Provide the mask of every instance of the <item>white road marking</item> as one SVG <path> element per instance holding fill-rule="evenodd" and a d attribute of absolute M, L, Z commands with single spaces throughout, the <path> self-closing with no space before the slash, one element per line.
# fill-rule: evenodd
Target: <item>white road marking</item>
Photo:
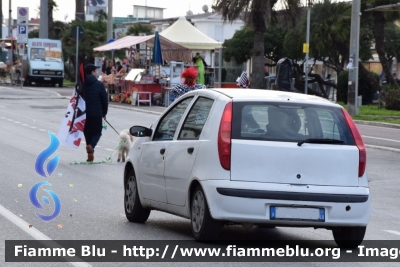
<path fill-rule="evenodd" d="M 396 152 L 400 153 L 400 149 L 396 148 L 393 148 L 381 146 L 370 145 L 366 145 L 367 148 L 370 148 L 384 150 L 389 151 Z"/>
<path fill-rule="evenodd" d="M 396 128 L 391 128 L 387 127 L 377 126 L 362 124 L 357 124 L 357 128 L 359 126 L 365 127 L 376 128 L 381 128 L 379 129 L 386 128 L 384 129 L 399 131 L 400 129 Z"/>
<path fill-rule="evenodd" d="M 2 215 L 12 223 L 20 228 L 29 235 L 35 239 L 40 241 L 41 240 L 46 240 L 51 241 L 53 240 L 35 228 L 33 227 L 30 228 L 28 223 L 23 220 L 5 208 L 1 205 L 0 206 L 0 214 Z M 91 267 L 91 265 L 84 262 L 69 262 L 71 265 L 79 267 Z M 57 242 L 53 241 L 49 247 L 61 247 Z M 73 258 L 69 259 L 66 257 L 65 258 L 67 261 L 72 259 Z M 78 259 L 82 261 L 82 260 L 78 258 Z"/>
<path fill-rule="evenodd" d="M 46 131 L 47 130 L 41 129 L 38 130 L 42 131 Z"/>
<path fill-rule="evenodd" d="M 384 231 L 392 234 L 399 235 L 400 237 L 400 232 L 399 231 L 389 230 L 384 230 Z"/>
<path fill-rule="evenodd" d="M 30 128 L 35 129 L 38 127 L 31 126 Z"/>
<path fill-rule="evenodd" d="M 371 139 L 375 139 L 380 140 L 387 141 L 400 143 L 400 140 L 396 140 L 383 138 L 368 136 L 362 135 L 362 137 Z"/>
<path fill-rule="evenodd" d="M 113 151 L 115 150 L 106 148 L 105 150 L 110 151 L 114 152 Z"/>
<path fill-rule="evenodd" d="M 24 124 L 20 124 L 24 126 L 28 126 L 30 125 Z"/>
<path fill-rule="evenodd" d="M 13 122 L 19 124 L 21 122 L 15 121 Z"/>
<path fill-rule="evenodd" d="M 2 119 L 7 119 L 4 117 L 0 117 Z"/>
<path fill-rule="evenodd" d="M 0 106 L 1 108 L 5 108 L 5 106 Z"/>
<path fill-rule="evenodd" d="M 9 121 L 14 121 L 11 119 L 6 119 Z"/>

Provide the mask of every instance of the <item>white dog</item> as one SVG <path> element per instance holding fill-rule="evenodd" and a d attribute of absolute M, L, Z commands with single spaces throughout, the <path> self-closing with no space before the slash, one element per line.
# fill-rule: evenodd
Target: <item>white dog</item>
<path fill-rule="evenodd" d="M 130 134 L 128 129 L 124 129 L 126 130 L 121 131 L 118 138 L 119 140 L 119 142 L 124 141 L 126 141 L 119 147 L 118 152 L 118 160 L 116 161 L 120 162 L 122 159 L 122 162 L 125 162 L 125 160 L 129 153 L 129 151 L 131 147 L 134 140 L 134 137 L 131 135 Z"/>

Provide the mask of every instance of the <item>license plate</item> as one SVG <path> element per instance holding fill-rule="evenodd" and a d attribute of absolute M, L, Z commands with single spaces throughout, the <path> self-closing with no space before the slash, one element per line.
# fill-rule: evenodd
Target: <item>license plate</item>
<path fill-rule="evenodd" d="M 325 220 L 325 209 L 323 208 L 314 208 L 292 207 L 281 207 L 271 206 L 270 209 L 270 219 L 273 220 L 283 220 L 306 221 L 317 221 L 324 222 Z"/>
<path fill-rule="evenodd" d="M 44 78 L 44 80 L 51 80 L 51 78 Z"/>

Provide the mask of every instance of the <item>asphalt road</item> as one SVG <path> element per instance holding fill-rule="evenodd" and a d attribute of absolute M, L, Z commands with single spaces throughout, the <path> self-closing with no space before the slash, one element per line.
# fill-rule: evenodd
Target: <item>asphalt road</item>
<path fill-rule="evenodd" d="M 83 145 L 77 150 L 64 147 L 59 147 L 60 162 L 55 172 L 48 180 L 52 185 L 51 190 L 57 193 L 62 203 L 61 215 L 49 222 L 44 222 L 35 215 L 36 209 L 29 201 L 29 191 L 35 183 L 45 180 L 35 172 L 34 165 L 38 154 L 49 145 L 48 131 L 57 133 L 69 99 L 62 99 L 49 92 L 52 88 L 47 88 L 43 91 L 0 88 L 0 240 L 28 240 L 45 236 L 53 240 L 193 240 L 188 220 L 153 210 L 146 224 L 134 224 L 127 221 L 124 214 L 123 202 L 122 163 L 117 163 L 114 155 L 112 163 L 96 165 L 69 165 L 74 161 L 86 161 L 86 153 Z M 367 147 L 367 169 L 369 177 L 372 201 L 372 214 L 365 238 L 367 240 L 400 240 L 400 215 L 398 211 L 400 184 L 397 177 L 400 172 L 400 152 L 384 150 L 400 147 L 400 130 L 379 127 L 359 126 L 367 144 L 379 146 L 379 149 Z M 277 240 L 305 240 L 311 243 L 321 240 L 332 240 L 331 231 L 321 229 L 283 228 L 269 229 L 254 227 L 248 231 L 240 226 L 231 226 L 223 228 L 222 239 Z M 133 125 L 150 126 L 158 115 L 111 107 L 107 119 L 118 130 L 126 129 Z M 117 134 L 109 127 L 103 135 L 95 154 L 95 159 L 100 160 L 110 156 L 117 144 Z M 300 263 L 192 263 L 173 263 L 177 266 L 200 266 L 204 265 L 233 266 L 298 266 Z M 37 263 L 5 263 L 4 249 L 5 243 L 0 242 L 0 266 L 64 266 L 69 264 Z M 355 266 L 390 266 L 395 264 L 383 263 L 349 263 L 340 265 Z M 125 263 L 88 263 L 92 266 L 131 266 Z M 135 266 L 170 266 L 172 263 L 135 263 Z M 304 263 L 301 265 L 324 266 L 338 265 L 334 263 Z M 35 229 L 36 234 L 32 234 L 30 229 Z M 30 223 L 32 228 L 27 229 Z M 68 97 L 72 92 L 70 88 Z"/>

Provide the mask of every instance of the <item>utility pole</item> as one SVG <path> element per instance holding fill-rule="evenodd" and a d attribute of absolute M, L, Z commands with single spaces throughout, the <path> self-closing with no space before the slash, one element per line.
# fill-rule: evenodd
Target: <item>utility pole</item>
<path fill-rule="evenodd" d="M 13 40 L 12 23 L 12 13 L 11 4 L 11 0 L 9 0 L 9 20 L 8 35 L 11 41 L 11 49 L 9 51 L 9 60 L 13 65 Z"/>
<path fill-rule="evenodd" d="M 351 23 L 350 48 L 350 55 L 348 69 L 349 69 L 348 90 L 348 111 L 350 115 L 359 115 L 358 98 L 358 77 L 359 67 L 358 69 L 359 61 L 359 40 L 360 18 L 360 12 L 361 0 L 353 0 L 352 4 Z"/>
<path fill-rule="evenodd" d="M 1 40 L 3 38 L 3 34 L 2 30 L 3 26 L 2 28 L 3 22 L 3 13 L 2 4 L 2 0 L 0 0 L 0 25 L 1 23 L 0 32 L 0 36 Z"/>
<path fill-rule="evenodd" d="M 308 82 L 309 64 L 308 65 L 309 57 L 309 47 L 310 29 L 310 0 L 307 0 L 307 24 L 306 39 L 306 43 L 304 47 L 303 48 L 304 52 L 306 52 L 306 56 L 305 61 L 306 59 L 305 72 L 305 94 L 308 94 Z"/>
<path fill-rule="evenodd" d="M 48 0 L 41 0 L 40 3 L 40 21 L 39 34 L 39 38 L 47 39 L 48 37 Z"/>
<path fill-rule="evenodd" d="M 113 14 L 112 16 L 113 10 L 113 0 L 108 0 L 108 7 L 107 24 L 107 40 L 109 40 L 113 38 Z"/>

